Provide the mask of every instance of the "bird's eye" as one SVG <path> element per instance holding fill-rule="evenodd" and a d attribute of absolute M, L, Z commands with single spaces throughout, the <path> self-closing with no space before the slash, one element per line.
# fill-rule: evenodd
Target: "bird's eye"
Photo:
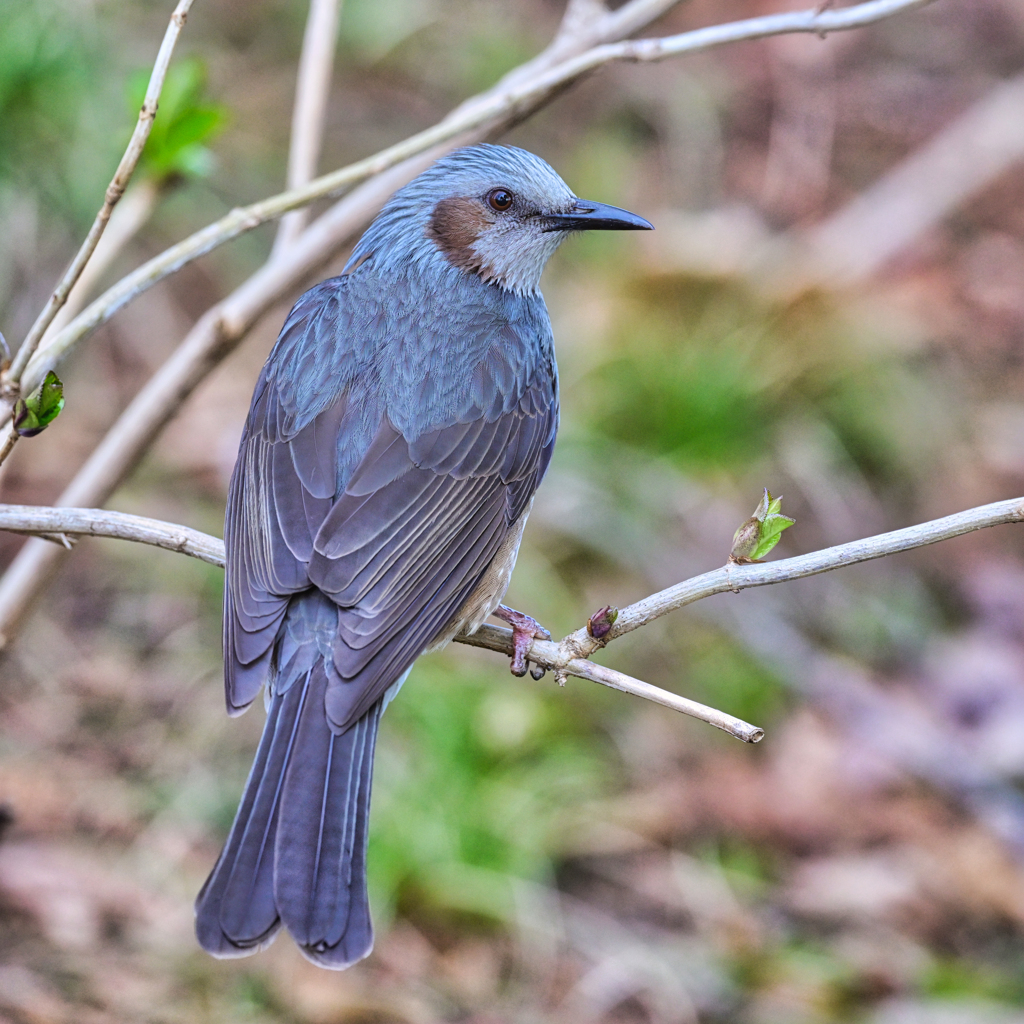
<path fill-rule="evenodd" d="M 498 212 L 505 212 L 511 207 L 514 198 L 512 193 L 506 189 L 500 188 L 491 191 L 487 196 L 487 200 L 492 209 Z"/>

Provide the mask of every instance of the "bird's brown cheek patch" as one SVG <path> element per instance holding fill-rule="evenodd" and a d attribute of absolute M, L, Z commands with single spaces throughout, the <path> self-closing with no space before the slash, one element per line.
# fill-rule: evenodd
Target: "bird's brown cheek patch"
<path fill-rule="evenodd" d="M 478 201 L 456 197 L 439 201 L 435 207 L 428 226 L 427 232 L 450 263 L 458 268 L 478 274 L 486 279 L 493 274 L 490 267 L 485 267 L 479 254 L 473 250 L 473 246 L 480 234 L 490 226 L 490 220 Z"/>

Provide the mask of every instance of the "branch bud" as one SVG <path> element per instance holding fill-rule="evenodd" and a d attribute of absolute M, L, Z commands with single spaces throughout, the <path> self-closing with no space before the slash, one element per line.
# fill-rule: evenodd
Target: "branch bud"
<path fill-rule="evenodd" d="M 587 632 L 594 640 L 602 640 L 607 636 L 618 617 L 619 610 L 612 606 L 604 606 L 593 614 L 587 621 Z"/>
<path fill-rule="evenodd" d="M 42 432 L 59 414 L 64 407 L 63 384 L 54 372 L 50 369 L 41 385 L 26 398 L 17 400 L 13 409 L 13 427 L 17 435 L 23 437 L 33 437 Z"/>
<path fill-rule="evenodd" d="M 729 562 L 743 564 L 760 561 L 770 552 L 779 541 L 782 531 L 793 525 L 795 520 L 780 513 L 782 496 L 774 499 L 766 487 L 762 498 L 752 516 L 741 525 L 734 535 L 733 545 L 729 558 Z"/>

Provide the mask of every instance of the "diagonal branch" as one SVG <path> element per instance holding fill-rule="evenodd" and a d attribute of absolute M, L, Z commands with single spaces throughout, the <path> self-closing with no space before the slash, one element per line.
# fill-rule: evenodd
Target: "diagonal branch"
<path fill-rule="evenodd" d="M 1024 496 L 982 506 L 932 521 L 775 562 L 744 565 L 729 564 L 656 593 L 622 610 L 610 633 L 602 641 L 592 639 L 584 628 L 558 642 L 534 640 L 527 655 L 532 663 L 554 672 L 560 684 L 568 674 L 642 697 L 702 720 L 750 744 L 761 740 L 764 731 L 730 715 L 666 691 L 612 669 L 589 662 L 590 656 L 613 639 L 639 628 L 676 609 L 717 594 L 790 581 L 943 541 L 988 527 L 1024 521 Z M 148 544 L 183 553 L 223 568 L 225 559 L 222 540 L 176 524 L 106 510 L 0 505 L 0 530 L 49 536 L 86 535 L 118 538 Z M 455 641 L 509 655 L 513 652 L 511 630 L 484 624 L 475 634 L 458 636 Z"/>
<path fill-rule="evenodd" d="M 404 161 L 359 186 L 306 229 L 293 247 L 269 263 L 198 321 L 180 347 L 131 402 L 59 498 L 59 505 L 102 505 L 138 462 L 155 437 L 202 380 L 234 349 L 258 319 L 352 238 L 393 191 L 448 149 L 480 140 L 523 118 L 550 98 L 551 93 L 540 95 L 531 106 L 513 107 L 501 118 L 494 119 Z M 596 41 L 604 46 L 619 34 L 635 32 L 673 6 L 673 0 L 633 0 L 592 22 L 577 18 L 578 38 L 561 32 L 545 51 L 505 77 L 494 88 L 458 107 L 447 121 L 503 96 L 507 99 L 523 83 L 559 63 L 571 63 Z M 30 539 L 0 579 L 0 646 L 10 637 L 46 577 L 55 569 L 63 553 L 57 546 Z M 837 17 L 881 19 L 922 5 L 930 0 L 875 0 L 837 12 L 813 11 L 767 19 L 767 26 L 797 26 L 780 30 L 803 31 L 840 28 Z M 29 368 L 28 375 L 41 377 L 56 358 L 133 296 L 118 291 L 131 276 L 95 302 L 53 340 L 59 345 L 39 352 Z M 672 37 L 678 45 L 688 39 L 706 40 L 713 29 Z M 764 34 L 766 18 L 732 25 L 733 32 L 753 24 L 757 33 Z M 577 3 L 565 13 L 579 13 L 584 5 Z"/>
<path fill-rule="evenodd" d="M 511 119 L 466 133 L 406 161 L 360 185 L 312 224 L 289 250 L 271 261 L 197 322 L 180 347 L 131 402 L 56 502 L 66 506 L 103 504 L 140 459 L 158 433 L 203 379 L 236 347 L 262 315 L 295 290 L 306 277 L 332 257 L 363 226 L 391 194 L 451 147 L 478 141 L 511 123 Z M 42 541 L 28 540 L 0 580 L 0 645 L 13 633 L 35 594 L 63 556 L 60 548 Z M 632 0 L 582 35 L 573 38 L 560 31 L 554 44 L 503 79 L 493 88 L 498 91 L 594 44 L 616 38 L 615 33 L 642 27 L 637 18 L 645 12 L 651 19 L 669 7 L 674 0 Z M 563 27 L 579 9 L 576 5 L 566 10 Z"/>
<path fill-rule="evenodd" d="M 707 723 L 747 743 L 757 743 L 764 737 L 764 730 L 727 713 L 662 689 L 618 671 L 582 658 L 564 659 L 560 645 L 549 641 L 534 640 L 528 658 L 541 668 L 553 670 L 560 685 L 564 685 L 565 676 L 570 675 L 588 680 L 659 704 Z M 484 624 L 472 635 L 461 634 L 455 638 L 457 642 L 511 656 L 513 652 L 513 635 L 510 629 Z"/>
<path fill-rule="evenodd" d="M 609 642 L 670 612 L 710 596 L 804 578 L 846 566 L 933 544 L 987 527 L 1024 521 L 1024 497 L 984 505 L 921 524 L 820 550 L 812 553 L 771 562 L 747 564 L 729 564 L 672 586 L 620 610 L 614 625 L 601 641 L 594 640 L 583 628 L 570 635 L 559 644 L 563 657 L 588 657 Z"/>
<path fill-rule="evenodd" d="M 156 59 L 136 126 L 113 178 L 105 193 L 104 201 L 84 242 L 33 325 L 2 379 L 2 389 L 6 397 L 17 397 L 20 381 L 46 330 L 66 300 L 97 246 L 113 211 L 128 185 L 146 144 L 157 112 L 159 97 L 174 48 L 194 0 L 179 0 L 171 18 Z M 42 381 L 41 376 L 32 386 Z"/>
<path fill-rule="evenodd" d="M 862 27 L 923 6 L 935 0 L 868 0 L 852 7 L 835 10 L 816 8 L 737 21 L 665 37 L 600 44 L 524 79 L 513 73 L 505 78 L 512 84 L 500 85 L 464 103 L 441 122 L 374 155 L 323 176 L 306 185 L 235 210 L 158 255 L 121 280 L 85 310 L 30 361 L 26 373 L 26 387 L 36 386 L 67 352 L 129 302 L 161 280 L 228 241 L 290 211 L 298 209 L 318 199 L 347 192 L 356 185 L 408 159 L 470 131 L 495 128 L 527 117 L 570 83 L 611 62 L 655 62 L 732 43 L 794 33 L 819 34 Z M 660 14 L 665 4 L 650 4 Z M 628 30 L 634 26 L 623 17 L 622 23 Z"/>

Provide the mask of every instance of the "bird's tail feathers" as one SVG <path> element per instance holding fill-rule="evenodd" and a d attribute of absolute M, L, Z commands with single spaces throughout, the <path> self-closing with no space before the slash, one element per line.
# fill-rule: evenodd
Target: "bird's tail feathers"
<path fill-rule="evenodd" d="M 339 735 L 332 731 L 323 708 L 330 671 L 314 628 L 304 636 L 294 621 L 281 637 L 275 675 L 269 687 L 268 714 L 261 741 L 235 820 L 222 853 L 196 901 L 196 933 L 202 947 L 216 957 L 243 957 L 268 946 L 284 923 L 306 957 L 324 968 L 342 969 L 365 957 L 372 950 L 373 936 L 366 887 L 366 853 L 374 748 L 383 701 L 377 701 L 359 721 Z M 293 616 L 311 626 L 309 600 L 303 600 Z M 317 619 L 323 618 L 322 610 L 313 608 Z"/>

